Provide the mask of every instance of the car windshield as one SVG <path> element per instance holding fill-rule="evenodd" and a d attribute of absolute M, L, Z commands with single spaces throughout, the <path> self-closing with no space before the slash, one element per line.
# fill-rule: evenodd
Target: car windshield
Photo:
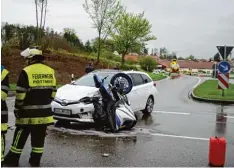
<path fill-rule="evenodd" d="M 88 74 L 83 76 L 72 83 L 74 85 L 84 86 L 88 86 L 95 87 L 95 84 L 93 78 L 94 73 L 90 73 Z M 108 83 L 109 85 L 111 79 L 115 73 L 105 72 L 95 72 L 95 74 L 97 74 L 100 78 L 101 79 L 105 78 L 106 76 L 106 79 L 104 81 L 104 85 L 107 86 L 108 86 Z"/>

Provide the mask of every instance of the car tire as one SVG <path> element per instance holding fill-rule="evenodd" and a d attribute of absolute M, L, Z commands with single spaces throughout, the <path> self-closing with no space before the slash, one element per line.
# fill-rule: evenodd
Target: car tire
<path fill-rule="evenodd" d="M 70 121 L 66 120 L 58 120 L 55 124 L 56 127 L 63 127 L 61 126 L 65 127 L 68 127 L 70 125 Z"/>
<path fill-rule="evenodd" d="M 152 96 L 150 96 L 147 100 L 145 108 L 142 112 L 145 114 L 151 114 L 153 110 L 154 104 L 154 100 Z"/>

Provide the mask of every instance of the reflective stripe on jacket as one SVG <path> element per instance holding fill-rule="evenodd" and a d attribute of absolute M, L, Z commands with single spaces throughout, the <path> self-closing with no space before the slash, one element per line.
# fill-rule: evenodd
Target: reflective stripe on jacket
<path fill-rule="evenodd" d="M 8 110 L 6 102 L 7 94 L 8 96 L 9 86 L 9 78 L 8 76 L 9 72 L 5 69 L 3 67 L 1 74 L 1 132 L 3 132 L 7 131 L 8 115 Z"/>
<path fill-rule="evenodd" d="M 53 119 L 53 115 L 51 109 L 51 102 L 55 95 L 56 91 L 56 80 L 55 75 L 53 69 L 41 63 L 35 63 L 28 66 L 22 71 L 17 84 L 16 91 L 16 101 L 15 105 L 17 114 L 18 114 L 18 118 L 16 118 L 16 125 L 34 125 L 43 124 L 48 125 L 53 124 L 54 120 Z"/>

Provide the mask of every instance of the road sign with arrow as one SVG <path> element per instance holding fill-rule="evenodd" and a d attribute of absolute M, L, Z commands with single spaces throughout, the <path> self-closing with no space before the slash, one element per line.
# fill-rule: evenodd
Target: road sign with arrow
<path fill-rule="evenodd" d="M 227 61 L 223 61 L 219 63 L 218 68 L 219 72 L 225 74 L 229 72 L 231 68 L 229 63 Z"/>
<path fill-rule="evenodd" d="M 220 54 L 224 60 L 228 57 L 231 52 L 233 48 L 233 46 L 217 46 L 217 48 Z"/>

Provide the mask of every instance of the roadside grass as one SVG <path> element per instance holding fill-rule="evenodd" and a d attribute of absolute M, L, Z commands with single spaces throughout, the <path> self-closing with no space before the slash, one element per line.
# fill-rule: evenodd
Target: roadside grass
<path fill-rule="evenodd" d="M 195 96 L 203 98 L 206 98 L 218 100 L 234 100 L 234 84 L 229 84 L 229 89 L 225 90 L 224 93 L 224 97 L 222 97 L 222 90 L 219 90 L 218 87 L 218 81 L 216 80 L 208 80 L 206 81 L 195 88 L 194 92 Z"/>
<path fill-rule="evenodd" d="M 159 74 L 148 73 L 148 75 L 153 79 L 151 80 L 155 81 L 161 80 L 167 78 L 167 75 Z"/>
<path fill-rule="evenodd" d="M 16 89 L 16 84 L 10 84 L 10 91 L 15 91 Z M 58 84 L 57 87 L 58 88 L 64 85 L 61 84 Z"/>

